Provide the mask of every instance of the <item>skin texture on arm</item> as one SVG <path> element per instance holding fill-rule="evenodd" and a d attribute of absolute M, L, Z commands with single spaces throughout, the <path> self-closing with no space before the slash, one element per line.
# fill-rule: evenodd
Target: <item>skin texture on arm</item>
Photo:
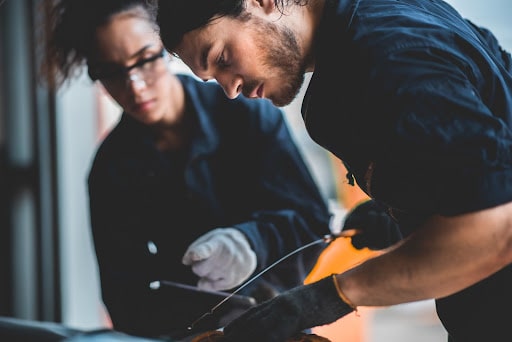
<path fill-rule="evenodd" d="M 337 279 L 347 297 L 357 306 L 384 306 L 434 298 L 441 298 L 461 290 L 496 272 L 512 262 L 512 202 L 493 208 L 452 217 L 437 216 L 427 220 L 421 228 L 404 240 L 390 248 L 388 252 L 372 259 L 342 274 L 337 275 Z"/>

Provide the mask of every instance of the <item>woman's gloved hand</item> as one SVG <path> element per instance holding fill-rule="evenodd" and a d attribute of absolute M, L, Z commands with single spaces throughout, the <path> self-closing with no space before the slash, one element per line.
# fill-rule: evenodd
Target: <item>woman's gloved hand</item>
<path fill-rule="evenodd" d="M 357 229 L 360 233 L 352 237 L 352 244 L 355 248 L 360 249 L 366 247 L 373 250 L 377 250 L 386 248 L 392 245 L 402 239 L 402 235 L 399 229 L 399 225 L 388 213 L 386 209 L 380 206 L 373 200 L 369 200 L 357 206 L 350 212 L 346 216 L 342 230 Z"/>
<path fill-rule="evenodd" d="M 238 230 L 234 228 L 217 228 L 201 236 L 197 239 L 189 246 L 182 259 L 183 264 L 192 266 L 192 271 L 200 277 L 198 287 L 205 290 L 214 290 L 218 291 L 231 289 L 241 284 L 255 271 L 257 264 L 257 258 L 246 237 Z"/>
<path fill-rule="evenodd" d="M 326 324 L 331 323 L 353 311 L 353 308 L 341 299 L 336 288 L 333 276 L 329 276 L 316 282 L 307 285 L 303 285 L 284 292 L 277 296 L 261 304 L 250 309 L 225 327 L 223 331 L 226 342 L 262 342 L 281 342 L 306 329 Z"/>

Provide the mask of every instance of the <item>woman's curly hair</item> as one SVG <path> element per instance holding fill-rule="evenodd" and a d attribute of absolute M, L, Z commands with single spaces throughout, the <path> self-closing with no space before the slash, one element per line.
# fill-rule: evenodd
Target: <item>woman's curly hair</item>
<path fill-rule="evenodd" d="M 106 23 L 113 15 L 136 8 L 143 10 L 141 14 L 154 23 L 156 28 L 156 1 L 144 0 L 43 0 L 42 9 L 44 16 L 44 28 L 40 33 L 42 42 L 43 54 L 40 67 L 40 75 L 43 81 L 51 88 L 55 89 L 61 86 L 68 80 L 79 75 L 95 48 L 95 32 L 98 27 Z"/>

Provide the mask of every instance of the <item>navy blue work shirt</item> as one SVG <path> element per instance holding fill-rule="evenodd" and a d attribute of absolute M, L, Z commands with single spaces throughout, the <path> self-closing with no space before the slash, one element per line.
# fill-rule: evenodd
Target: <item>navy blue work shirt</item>
<path fill-rule="evenodd" d="M 341 0 L 327 2 L 317 39 L 315 69 L 303 102 L 302 112 L 306 127 L 311 137 L 342 160 L 349 171 L 348 179 L 353 180 L 371 197 L 387 206 L 399 223 L 404 235 L 410 234 L 422 219 L 435 214 L 450 216 L 488 208 L 512 201 L 512 65 L 510 54 L 503 50 L 491 32 L 464 19 L 447 3 L 439 0 Z M 508 267 L 491 277 L 457 294 L 437 301 L 437 312 L 453 341 L 485 341 L 480 337 L 502 331 L 508 321 L 506 313 L 512 306 L 512 268 Z M 508 327 L 507 338 L 500 340 L 512 340 L 512 331 Z"/>
<path fill-rule="evenodd" d="M 134 335 L 153 336 L 165 335 L 182 330 L 212 308 L 212 304 L 204 304 L 193 297 L 184 298 L 163 285 L 159 290 L 151 290 L 149 286 L 152 281 L 166 280 L 193 285 L 197 285 L 198 277 L 180 261 L 186 249 L 195 239 L 214 228 L 233 227 L 244 233 L 257 256 L 257 273 L 296 248 L 320 239 L 329 232 L 329 213 L 323 198 L 298 148 L 294 143 L 282 112 L 266 100 L 228 99 L 218 84 L 200 82 L 187 75 L 178 75 L 186 92 L 187 116 L 193 118 L 194 135 L 189 150 L 176 153 L 163 152 L 157 149 L 150 129 L 125 114 L 98 149 L 88 179 L 92 230 L 99 267 L 103 300 L 117 329 Z M 314 265 L 324 244 L 318 244 L 280 263 L 251 286 L 248 294 L 259 300 L 267 299 L 278 292 L 301 284 Z"/>

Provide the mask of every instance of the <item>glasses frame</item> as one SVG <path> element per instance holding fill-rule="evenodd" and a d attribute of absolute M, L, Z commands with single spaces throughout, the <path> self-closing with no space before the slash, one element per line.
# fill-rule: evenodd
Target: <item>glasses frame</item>
<path fill-rule="evenodd" d="M 166 51 L 164 47 L 159 52 L 152 56 L 141 60 L 137 62 L 130 66 L 124 67 L 120 67 L 117 69 L 110 72 L 103 72 L 99 71 L 93 66 L 88 66 L 88 75 L 92 81 L 99 81 L 111 79 L 118 77 L 126 80 L 131 70 L 142 67 L 147 64 L 155 61 L 166 56 Z"/>

